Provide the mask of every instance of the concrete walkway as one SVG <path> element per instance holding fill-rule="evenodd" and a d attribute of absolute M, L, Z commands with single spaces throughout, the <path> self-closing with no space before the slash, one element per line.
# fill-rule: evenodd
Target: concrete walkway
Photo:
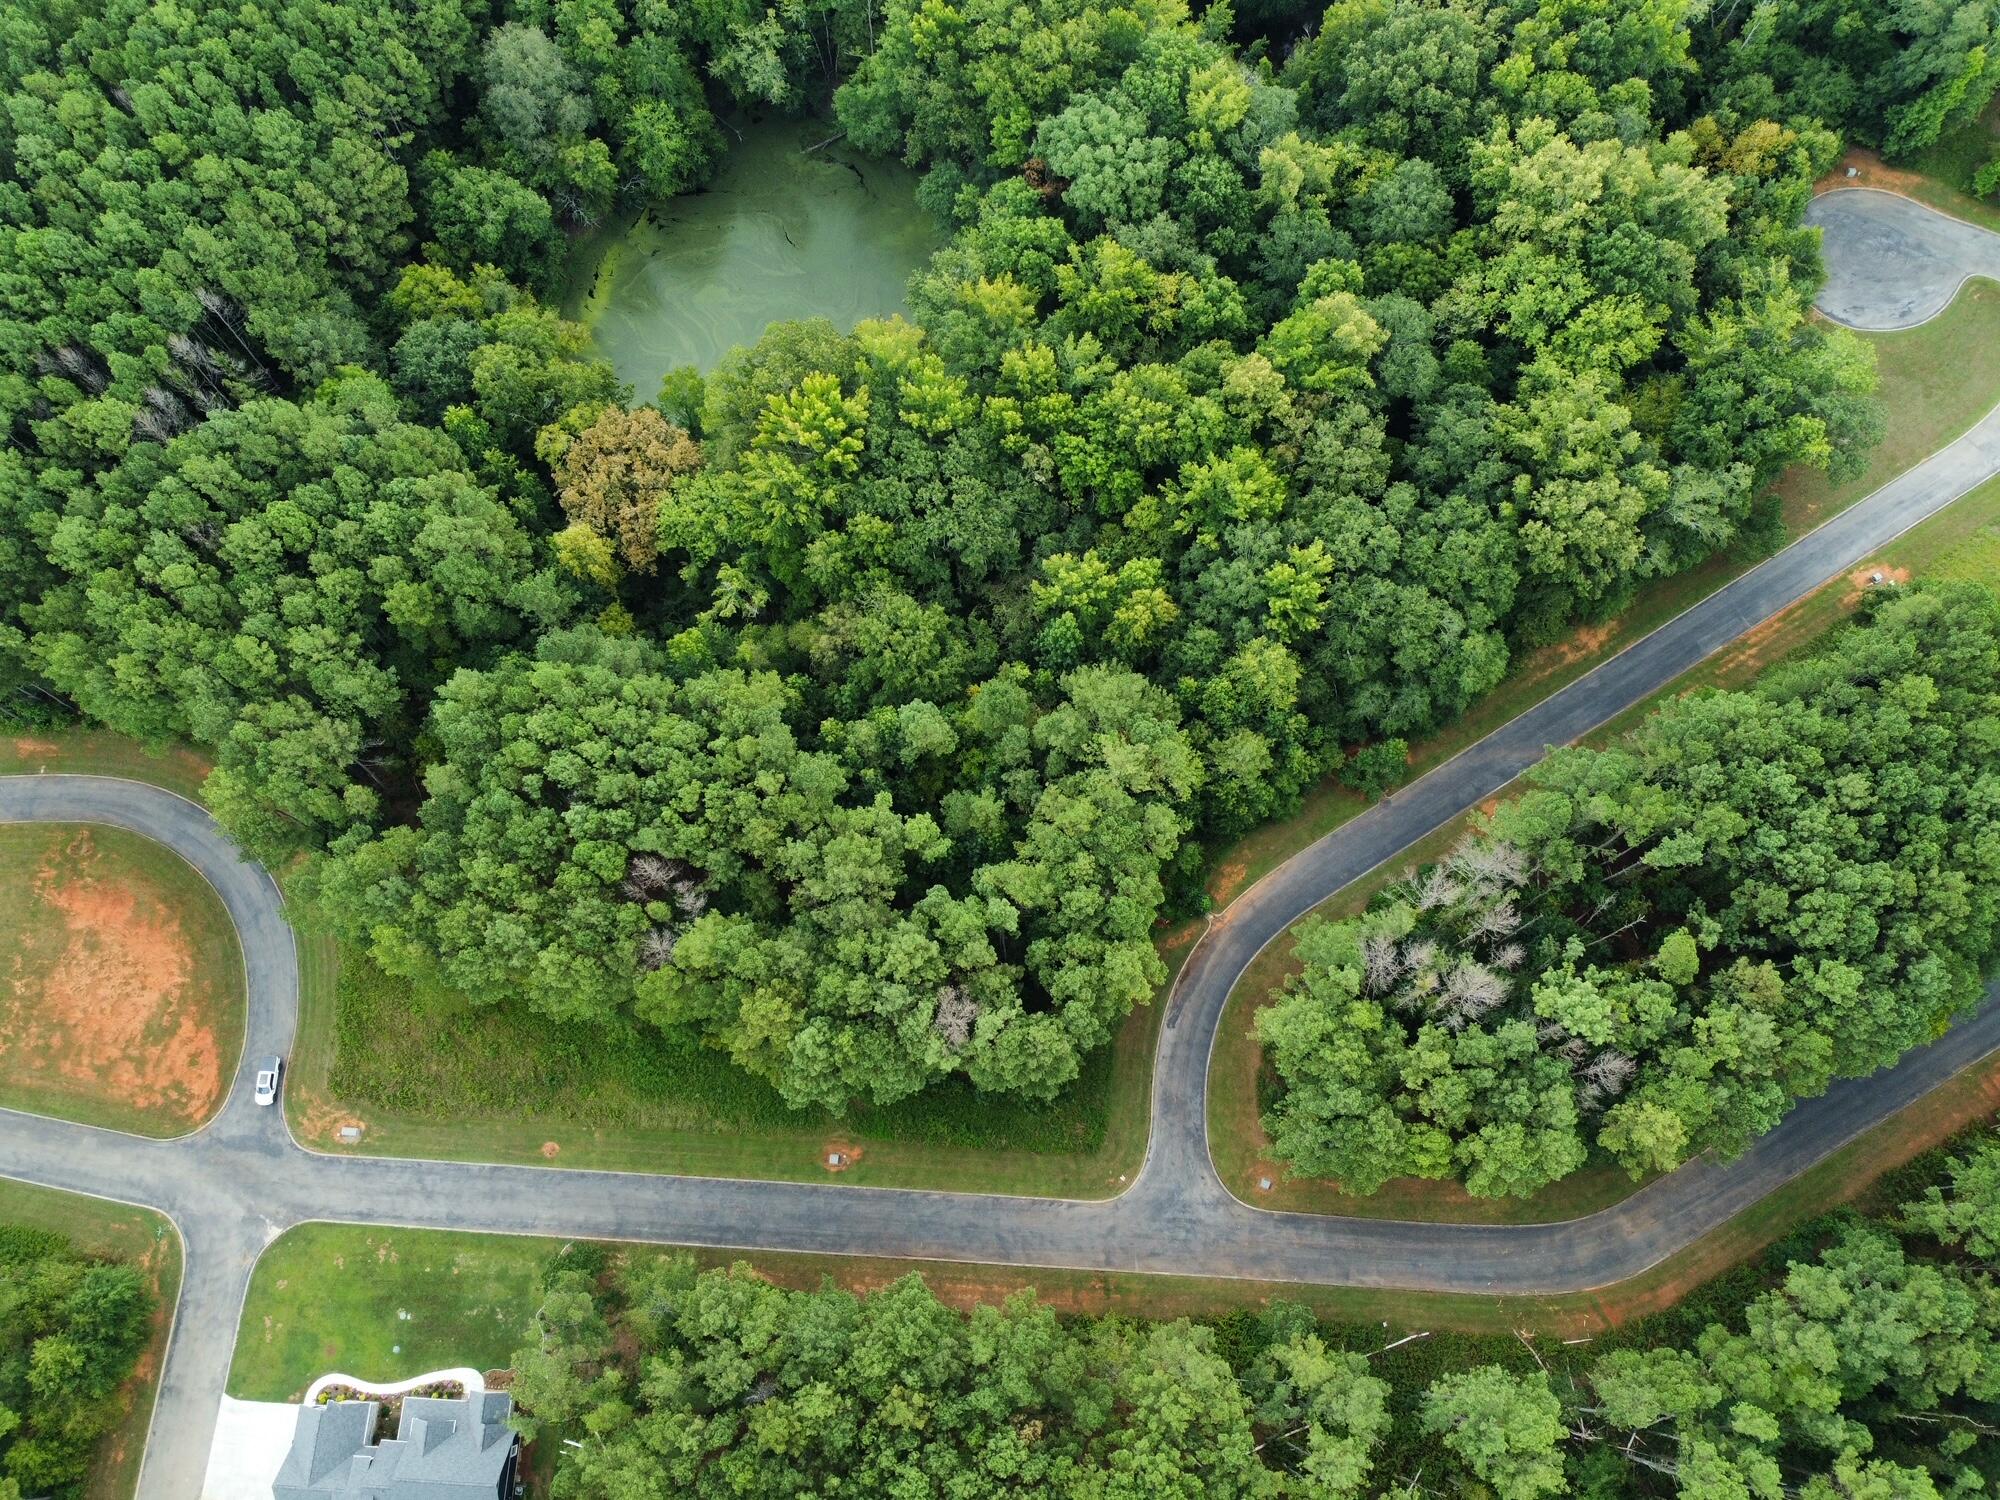
<path fill-rule="evenodd" d="M 186 1241 L 186 1277 L 139 1491 L 148 1500 L 181 1500 L 199 1492 L 249 1273 L 261 1249 L 283 1228 L 310 1219 L 657 1241 L 757 1251 L 784 1250 L 1482 1293 L 1536 1294 L 1587 1290 L 1633 1277 L 1683 1248 L 2000 1045 L 2000 1004 L 1992 1004 L 1893 1068 L 1799 1105 L 1780 1127 L 1728 1165 L 1698 1160 L 1605 1211 L 1561 1225 L 1471 1226 L 1276 1214 L 1237 1202 L 1214 1175 L 1206 1144 L 1204 1080 L 1227 992 L 1258 951 L 1316 903 L 1505 785 L 1546 751 L 1606 721 L 2000 470 L 2000 412 L 1824 526 L 1281 866 L 1218 917 L 1191 956 L 1172 997 L 1156 1055 L 1149 1150 L 1139 1177 L 1118 1199 L 1088 1202 L 317 1155 L 291 1141 L 281 1113 L 250 1102 L 253 1059 L 289 1049 L 296 1018 L 299 967 L 276 889 L 262 871 L 242 859 L 201 809 L 161 789 L 119 780 L 66 776 L 0 777 L 0 820 L 91 821 L 125 827 L 175 847 L 215 885 L 243 936 L 251 1007 L 244 1065 L 218 1118 L 194 1135 L 160 1143 L 31 1115 L 0 1111 L 0 1174 L 157 1207 L 173 1216 Z"/>

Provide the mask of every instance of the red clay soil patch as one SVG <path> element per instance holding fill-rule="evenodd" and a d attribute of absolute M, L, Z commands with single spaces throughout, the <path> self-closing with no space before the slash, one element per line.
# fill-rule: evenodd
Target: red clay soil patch
<path fill-rule="evenodd" d="M 60 748 L 55 742 L 27 737 L 18 737 L 12 742 L 15 753 L 24 758 L 42 757 L 58 753 Z"/>
<path fill-rule="evenodd" d="M 221 1096 L 223 1064 L 215 1032 L 199 1013 L 192 945 L 171 905 L 157 889 L 106 872 L 89 830 L 55 836 L 32 880 L 33 903 L 24 926 L 28 939 L 14 953 L 7 990 L 0 1002 L 0 1060 L 17 1083 L 41 1078 L 62 1091 L 99 1093 L 130 1109 L 171 1114 L 191 1122 L 202 1119 Z"/>
<path fill-rule="evenodd" d="M 1869 187 L 1920 198 L 1920 189 L 1928 185 L 1922 174 L 1888 166 L 1875 151 L 1859 146 L 1849 149 L 1837 167 L 1814 185 L 1815 194 L 1843 188 Z M 1851 168 L 1856 175 L 1848 177 Z"/>
<path fill-rule="evenodd" d="M 1870 563 L 1866 564 L 1847 575 L 1848 589 L 1842 596 L 1842 607 L 1851 607 L 1861 599 L 1870 587 L 1907 584 L 1911 578 L 1910 569 Z"/>
<path fill-rule="evenodd" d="M 1555 648 L 1561 661 L 1565 664 L 1597 657 L 1611 639 L 1618 627 L 1615 621 L 1592 626 L 1577 626 L 1566 639 L 1556 644 Z"/>
<path fill-rule="evenodd" d="M 545 1158 L 554 1159 L 559 1153 L 560 1149 L 559 1144 L 553 1141 L 543 1143 L 539 1153 Z"/>
<path fill-rule="evenodd" d="M 1533 687 L 1551 675 L 1577 663 L 1597 659 L 1618 629 L 1617 621 L 1591 626 L 1576 625 L 1563 639 L 1535 649 L 1525 657 L 1507 685 L 1510 691 Z"/>
<path fill-rule="evenodd" d="M 1227 906 L 1241 891 L 1248 877 L 1248 862 L 1244 859 L 1234 859 L 1219 865 L 1213 873 L 1209 882 L 1209 893 L 1216 906 Z"/>
<path fill-rule="evenodd" d="M 844 1140 L 835 1139 L 824 1143 L 819 1152 L 820 1165 L 827 1171 L 836 1173 L 848 1170 L 859 1161 L 863 1153 L 860 1147 Z"/>
<path fill-rule="evenodd" d="M 876 1258 L 846 1258 L 830 1263 L 816 1257 L 794 1261 L 782 1260 L 760 1261 L 749 1268 L 757 1278 L 775 1286 L 796 1290 L 816 1290 L 828 1276 L 842 1289 L 864 1296 L 877 1294 L 913 1272 L 919 1272 L 935 1295 L 947 1305 L 965 1312 L 978 1305 L 998 1306 L 1025 1288 L 1034 1288 L 1038 1300 L 1064 1311 L 1068 1299 L 1061 1290 L 1039 1286 L 1034 1271 L 1000 1266 L 918 1263 Z"/>
<path fill-rule="evenodd" d="M 297 1128 L 300 1136 L 307 1141 L 327 1141 L 339 1146 L 349 1146 L 358 1143 L 342 1141 L 339 1134 L 342 1128 L 351 1127 L 365 1132 L 365 1122 L 322 1096 L 295 1084 L 288 1084 L 288 1097 L 298 1112 Z"/>
<path fill-rule="evenodd" d="M 1717 684 L 1732 686 L 1741 683 L 1789 649 L 1793 643 L 1793 634 L 1807 600 L 1801 600 L 1746 631 L 1714 659 L 1712 675 Z"/>

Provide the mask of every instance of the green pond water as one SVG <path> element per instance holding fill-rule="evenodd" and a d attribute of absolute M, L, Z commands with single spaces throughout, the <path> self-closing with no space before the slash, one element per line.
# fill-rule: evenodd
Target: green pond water
<path fill-rule="evenodd" d="M 823 315 L 845 330 L 864 319 L 906 311 L 905 283 L 944 239 L 913 198 L 916 175 L 900 164 L 844 152 L 840 142 L 807 154 L 802 150 L 834 129 L 822 122 L 775 122 L 747 127 L 740 142 L 732 136 L 720 172 L 708 189 L 657 205 L 634 220 L 610 226 L 578 255 L 565 313 L 589 326 L 598 349 L 642 401 L 652 400 L 666 371 L 688 363 L 707 373 L 734 346 L 753 343 L 771 322 Z"/>

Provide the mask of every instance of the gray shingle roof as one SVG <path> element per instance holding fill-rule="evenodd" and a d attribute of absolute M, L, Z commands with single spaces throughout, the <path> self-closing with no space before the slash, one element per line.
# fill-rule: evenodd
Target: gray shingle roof
<path fill-rule="evenodd" d="M 293 1444 L 272 1485 L 273 1500 L 489 1500 L 502 1496 L 502 1483 L 510 1477 L 516 1438 L 507 1424 L 512 1398 L 504 1392 L 485 1392 L 458 1399 L 404 1397 L 396 1437 L 378 1444 L 369 1443 L 380 1409 L 374 1401 L 337 1402 L 301 1408 Z"/>

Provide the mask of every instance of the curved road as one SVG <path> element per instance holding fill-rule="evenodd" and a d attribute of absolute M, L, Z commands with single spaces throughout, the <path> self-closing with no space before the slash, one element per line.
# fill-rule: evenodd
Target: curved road
<path fill-rule="evenodd" d="M 163 1209 L 180 1226 L 187 1272 L 139 1489 L 150 1500 L 185 1500 L 198 1494 L 249 1273 L 263 1247 L 285 1227 L 309 1219 L 661 1241 L 728 1248 L 839 1253 L 1488 1293 L 1548 1293 L 1588 1289 L 1632 1277 L 1680 1249 L 2000 1045 L 2000 1004 L 1992 1003 L 1895 1067 L 1802 1104 L 1735 1162 L 1696 1161 L 1605 1211 L 1560 1225 L 1472 1226 L 1277 1214 L 1240 1203 L 1223 1188 L 1207 1156 L 1204 1098 L 1208 1057 L 1231 984 L 1264 945 L 1328 895 L 1508 783 L 1546 751 L 1601 724 L 2000 470 L 2000 408 L 1954 443 L 1544 702 L 1285 863 L 1218 917 L 1190 958 L 1171 997 L 1155 1060 L 1150 1148 L 1138 1179 L 1117 1199 L 1091 1202 L 319 1155 L 298 1148 L 277 1111 L 250 1102 L 254 1058 L 288 1050 L 296 1019 L 299 968 L 277 890 L 193 803 L 140 783 L 68 775 L 0 778 L 0 820 L 90 821 L 124 827 L 174 847 L 213 883 L 241 931 L 251 1010 L 244 1058 L 226 1105 L 207 1128 L 169 1142 L 0 1110 L 0 1174 Z"/>

